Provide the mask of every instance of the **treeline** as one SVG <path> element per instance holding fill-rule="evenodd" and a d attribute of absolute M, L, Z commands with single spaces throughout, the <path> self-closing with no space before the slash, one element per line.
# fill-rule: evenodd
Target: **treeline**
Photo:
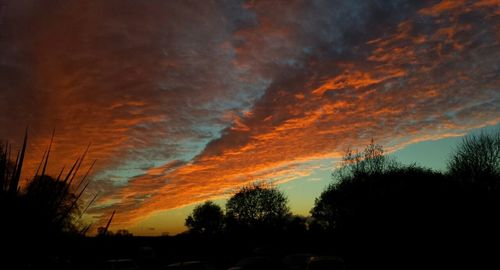
<path fill-rule="evenodd" d="M 363 152 L 348 150 L 343 159 L 341 168 L 332 173 L 332 182 L 316 200 L 310 217 L 293 216 L 289 210 L 286 196 L 274 186 L 262 184 L 254 184 L 242 188 L 227 201 L 224 213 L 221 207 L 209 201 L 195 207 L 192 214 L 188 216 L 185 223 L 189 230 L 188 235 L 202 239 L 226 239 L 235 246 L 271 246 L 294 249 L 301 252 L 313 252 L 339 256 L 345 259 L 349 269 L 361 269 L 369 267 L 379 267 L 404 269 L 420 267 L 468 267 L 479 268 L 490 265 L 497 265 L 499 232 L 500 228 L 500 133 L 473 135 L 465 137 L 449 159 L 446 172 L 436 171 L 416 165 L 404 165 L 385 155 L 382 147 L 371 142 Z"/>

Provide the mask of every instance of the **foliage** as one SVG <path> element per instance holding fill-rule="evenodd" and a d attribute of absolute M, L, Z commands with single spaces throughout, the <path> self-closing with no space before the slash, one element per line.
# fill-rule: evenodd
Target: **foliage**
<path fill-rule="evenodd" d="M 495 188 L 500 182 L 500 131 L 493 134 L 482 133 L 478 135 L 471 135 L 464 137 L 462 141 L 451 157 L 448 163 L 448 173 L 455 178 L 470 182 L 478 182 L 490 188 Z"/>
<path fill-rule="evenodd" d="M 51 232 L 75 232 L 78 230 L 76 222 L 81 213 L 79 204 L 75 203 L 77 195 L 69 191 L 69 186 L 65 183 L 47 175 L 36 176 L 28 185 L 22 197 L 25 201 L 26 211 L 30 211 L 31 224 L 44 224 L 45 228 Z"/>
<path fill-rule="evenodd" d="M 382 146 L 374 143 L 373 138 L 369 144 L 362 152 L 348 148 L 341 162 L 341 167 L 332 173 L 332 178 L 337 181 L 329 185 L 315 201 L 315 205 L 311 212 L 313 217 L 318 224 L 330 230 L 338 226 L 344 209 L 338 204 L 344 195 L 344 189 L 349 189 L 349 186 L 357 185 L 362 181 L 376 175 L 381 175 L 397 169 L 401 165 L 384 155 L 384 151 Z"/>
<path fill-rule="evenodd" d="M 11 154 L 12 150 L 10 145 L 6 142 L 4 150 L 3 148 L 3 144 L 0 144 L 0 197 L 5 198 L 9 197 L 10 198 L 14 197 L 19 191 L 19 187 L 20 177 L 23 165 L 24 159 L 27 143 L 27 132 L 26 132 L 22 148 L 17 154 L 15 162 L 11 161 Z"/>
<path fill-rule="evenodd" d="M 450 162 L 448 175 L 413 165 L 407 166 L 399 164 L 383 156 L 382 148 L 371 143 L 361 154 L 348 151 L 343 161 L 344 167 L 334 173 L 336 181 L 328 186 L 316 200 L 311 212 L 314 222 L 314 229 L 320 237 L 329 236 L 352 261 L 361 264 L 353 267 L 364 268 L 363 263 L 369 261 L 375 265 L 375 261 L 387 254 L 391 254 L 393 264 L 411 261 L 418 259 L 416 247 L 424 245 L 428 255 L 444 261 L 461 256 L 484 253 L 484 249 L 476 240 L 482 238 L 487 239 L 498 235 L 497 229 L 500 224 L 498 213 L 500 209 L 500 194 L 492 188 L 486 189 L 482 188 L 486 182 L 490 188 L 492 181 L 498 184 L 498 146 L 496 136 L 480 136 L 466 137 Z M 443 250 L 450 252 L 452 257 L 443 257 Z"/>
<path fill-rule="evenodd" d="M 233 220 L 236 224 L 249 227 L 269 226 L 283 221 L 289 214 L 289 208 L 287 204 L 288 200 L 284 194 L 276 188 L 259 183 L 248 186 L 242 188 L 228 200 L 226 207 L 227 215 L 229 219 Z"/>
<path fill-rule="evenodd" d="M 431 222 L 431 216 L 439 215 L 440 206 L 450 210 L 451 197 L 456 195 L 451 193 L 458 190 L 458 184 L 448 180 L 442 174 L 415 166 L 401 167 L 381 173 L 375 173 L 346 181 L 342 181 L 328 186 L 316 201 L 314 207 L 311 211 L 313 217 L 329 230 L 349 230 L 355 227 L 365 226 L 374 228 L 383 224 L 387 228 L 395 229 L 393 225 L 413 218 L 415 223 L 424 222 L 426 214 Z"/>
<path fill-rule="evenodd" d="M 0 211 L 5 221 L 0 224 L 0 232 L 5 240 L 21 241 L 18 239 L 10 239 L 16 236 L 26 239 L 41 241 L 54 238 L 67 233 L 79 233 L 78 220 L 82 214 L 80 206 L 82 202 L 81 198 L 89 183 L 85 178 L 88 172 L 78 181 L 76 176 L 85 156 L 86 152 L 76 160 L 71 169 L 64 176 L 62 170 L 57 179 L 46 174 L 52 142 L 47 149 L 32 179 L 29 179 L 22 188 L 20 184 L 20 178 L 27 146 L 27 132 L 22 146 L 14 162 L 11 158 L 11 146 L 7 144 L 0 146 Z"/>
<path fill-rule="evenodd" d="M 196 206 L 193 211 L 192 214 L 187 217 L 185 221 L 185 225 L 189 228 L 190 232 L 198 233 L 203 234 L 215 234 L 220 233 L 223 227 L 224 215 L 221 207 L 211 201 L 206 201 L 205 203 Z"/>
<path fill-rule="evenodd" d="M 120 229 L 116 231 L 115 236 L 122 237 L 130 237 L 134 235 L 132 233 L 125 229 Z"/>
<path fill-rule="evenodd" d="M 369 145 L 361 152 L 348 148 L 342 160 L 340 168 L 331 175 L 339 180 L 344 181 L 350 178 L 357 178 L 372 174 L 385 172 L 397 167 L 399 164 L 392 159 L 384 155 L 384 151 L 382 146 L 374 143 L 373 138 Z"/>
<path fill-rule="evenodd" d="M 108 230 L 104 227 L 98 227 L 97 230 L 97 236 L 100 237 L 132 237 L 133 235 L 132 233 L 125 229 L 120 229 L 115 232 Z"/>

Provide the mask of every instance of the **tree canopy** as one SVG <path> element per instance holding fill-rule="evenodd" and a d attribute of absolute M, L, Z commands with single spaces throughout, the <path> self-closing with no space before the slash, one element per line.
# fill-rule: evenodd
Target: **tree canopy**
<path fill-rule="evenodd" d="M 378 144 L 375 144 L 373 138 L 370 143 L 363 151 L 353 150 L 352 148 L 348 148 L 342 160 L 340 168 L 334 171 L 335 172 L 331 175 L 338 180 L 344 181 L 350 178 L 361 177 L 372 174 L 385 172 L 397 167 L 399 164 L 394 160 L 384 155 L 384 150 L 382 146 Z"/>
<path fill-rule="evenodd" d="M 261 183 L 259 184 L 253 184 L 242 188 L 227 201 L 226 208 L 228 218 L 234 220 L 237 224 L 250 227 L 270 225 L 276 222 L 281 221 L 290 214 L 286 196 L 275 187 L 265 185 Z"/>
<path fill-rule="evenodd" d="M 77 229 L 76 219 L 80 216 L 80 204 L 77 203 L 77 196 L 71 192 L 71 188 L 64 182 L 46 175 L 41 175 L 34 178 L 27 186 L 23 195 L 25 210 L 30 212 L 29 218 L 33 221 L 29 224 L 40 224 L 42 228 L 46 228 L 52 232 L 75 232 Z"/>
<path fill-rule="evenodd" d="M 477 182 L 490 188 L 496 188 L 500 182 L 500 131 L 493 134 L 481 133 L 478 135 L 470 135 L 463 138 L 462 141 L 452 155 L 448 163 L 448 171 L 450 175 L 457 179 L 469 182 Z"/>
<path fill-rule="evenodd" d="M 381 258 L 386 254 L 391 254 L 394 258 L 391 263 L 415 261 L 418 257 L 414 253 L 417 246 L 426 246 L 426 253 L 443 262 L 461 255 L 483 253 L 477 240 L 482 237 L 486 239 L 498 235 L 495 228 L 500 224 L 498 214 L 500 200 L 492 182 L 498 183 L 498 135 L 467 136 L 450 160 L 448 173 L 439 172 L 413 165 L 399 164 L 383 155 L 383 149 L 372 142 L 363 152 L 347 151 L 342 162 L 343 167 L 333 173 L 334 182 L 329 185 L 316 200 L 311 215 L 323 231 L 323 235 L 330 235 L 347 255 L 354 262 L 372 261 Z M 443 257 L 442 250 L 447 250 L 453 256 L 448 258 Z M 485 182 L 489 188 L 483 189 Z"/>
<path fill-rule="evenodd" d="M 221 207 L 211 201 L 207 201 L 204 203 L 196 206 L 193 210 L 192 214 L 187 217 L 185 221 L 185 225 L 189 228 L 190 232 L 198 233 L 203 234 L 208 234 L 212 235 L 221 232 L 223 226 L 224 218 L 224 214 Z"/>

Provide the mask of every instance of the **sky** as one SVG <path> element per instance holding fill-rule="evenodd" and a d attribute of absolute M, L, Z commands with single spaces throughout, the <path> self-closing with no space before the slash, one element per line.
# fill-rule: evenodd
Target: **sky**
<path fill-rule="evenodd" d="M 330 181 L 331 170 L 348 147 L 361 148 L 373 139 L 398 159 L 408 163 L 414 161 L 438 170 L 445 169 L 445 159 L 461 136 L 484 127 L 498 127 L 500 120 L 500 3 L 496 0 L 458 1 L 305 0 L 269 1 L 143 1 L 121 0 L 91 1 L 61 0 L 0 0 L 0 137 L 18 145 L 27 125 L 30 135 L 24 179 L 31 177 L 55 129 L 55 137 L 48 171 L 54 175 L 64 166 L 68 166 L 92 143 L 83 166 L 87 167 L 96 159 L 86 197 L 99 196 L 85 217 L 97 227 L 105 221 L 113 210 L 117 212 L 111 229 L 128 229 L 140 236 L 182 232 L 184 219 L 195 204 L 210 199 L 220 204 L 239 187 L 254 181 L 272 181 L 288 195 L 293 213 L 306 215 L 319 193 Z"/>

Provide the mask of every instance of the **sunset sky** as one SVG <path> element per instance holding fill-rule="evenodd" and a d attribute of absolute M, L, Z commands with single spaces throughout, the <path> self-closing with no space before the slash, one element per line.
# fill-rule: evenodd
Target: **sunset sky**
<path fill-rule="evenodd" d="M 91 144 L 84 168 L 97 158 L 87 196 L 100 195 L 85 219 L 98 227 L 115 209 L 117 213 L 111 229 L 128 229 L 139 235 L 158 235 L 165 232 L 182 232 L 184 219 L 196 203 L 211 199 L 223 206 L 225 198 L 240 186 L 259 180 L 273 181 L 287 194 L 293 213 L 306 215 L 323 188 L 331 181 L 330 174 L 347 147 L 364 147 L 372 138 L 403 163 L 415 162 L 436 169 L 445 169 L 447 157 L 462 135 L 479 130 L 499 129 L 500 119 L 500 0 L 459 1 L 311 0 L 228 1 L 106 0 L 101 1 L 45 0 L 0 0 L 0 138 L 10 140 L 18 147 L 26 125 L 30 134 L 24 179 L 31 178 L 55 128 L 55 139 L 48 172 L 56 175 L 64 165 L 68 166 Z"/>

